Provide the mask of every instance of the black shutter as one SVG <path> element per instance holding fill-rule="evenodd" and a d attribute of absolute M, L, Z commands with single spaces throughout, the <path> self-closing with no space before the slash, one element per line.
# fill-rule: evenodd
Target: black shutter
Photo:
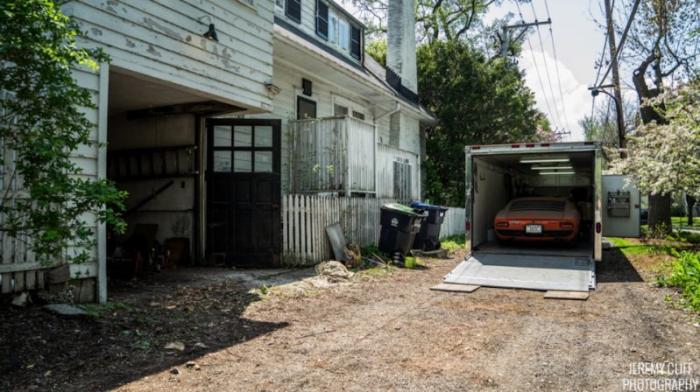
<path fill-rule="evenodd" d="M 301 0 L 286 0 L 286 15 L 291 19 L 297 22 L 297 23 L 301 23 Z"/>
<path fill-rule="evenodd" d="M 320 0 L 316 0 L 316 33 L 325 39 L 329 38 L 328 37 L 328 5 Z"/>
<path fill-rule="evenodd" d="M 361 51 L 362 38 L 361 33 L 361 29 L 357 27 L 351 25 L 350 30 L 350 37 L 351 41 L 350 50 L 352 57 L 357 58 L 355 59 L 361 60 L 362 56 Z"/>

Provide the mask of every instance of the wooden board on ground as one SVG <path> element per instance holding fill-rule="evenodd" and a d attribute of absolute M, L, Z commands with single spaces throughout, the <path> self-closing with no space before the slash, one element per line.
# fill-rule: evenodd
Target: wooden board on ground
<path fill-rule="evenodd" d="M 430 288 L 432 290 L 438 291 L 455 292 L 465 292 L 470 293 L 478 289 L 481 286 L 475 285 L 452 284 L 446 283 L 442 283 L 437 285 Z"/>
<path fill-rule="evenodd" d="M 577 291 L 568 291 L 550 290 L 545 292 L 544 298 L 553 299 L 560 299 L 581 300 L 587 300 L 589 297 L 589 292 Z"/>

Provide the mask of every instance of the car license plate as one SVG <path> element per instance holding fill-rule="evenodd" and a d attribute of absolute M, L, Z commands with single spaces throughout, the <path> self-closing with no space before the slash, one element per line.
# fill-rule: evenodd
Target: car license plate
<path fill-rule="evenodd" d="M 528 234 L 542 234 L 542 225 L 530 224 L 525 226 L 525 232 Z"/>

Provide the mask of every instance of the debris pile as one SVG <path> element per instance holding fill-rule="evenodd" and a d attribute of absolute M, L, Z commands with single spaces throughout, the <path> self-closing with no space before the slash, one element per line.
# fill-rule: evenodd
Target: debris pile
<path fill-rule="evenodd" d="M 327 277 L 331 282 L 337 282 L 347 280 L 351 278 L 355 273 L 348 271 L 345 265 L 337 261 L 327 261 L 316 265 L 315 270 L 318 275 Z"/>

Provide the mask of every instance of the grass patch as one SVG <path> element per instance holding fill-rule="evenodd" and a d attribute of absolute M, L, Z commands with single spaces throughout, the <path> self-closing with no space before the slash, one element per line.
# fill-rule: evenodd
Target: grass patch
<path fill-rule="evenodd" d="M 392 269 L 393 268 L 389 267 L 375 266 L 377 267 L 365 268 L 367 269 L 358 270 L 356 273 L 364 277 L 377 278 L 385 277 L 391 273 Z"/>
<path fill-rule="evenodd" d="M 460 234 L 456 235 L 450 236 L 442 240 L 441 241 L 441 248 L 451 251 L 464 248 L 466 243 L 466 238 L 465 234 Z"/>
<path fill-rule="evenodd" d="M 614 247 L 619 249 L 626 255 L 647 255 L 657 253 L 660 247 L 664 247 L 666 246 L 652 245 L 654 244 L 635 242 L 629 239 L 616 237 L 608 237 L 608 239 Z"/>
<path fill-rule="evenodd" d="M 694 217 L 693 224 L 692 226 L 688 225 L 687 222 L 687 217 L 681 217 L 673 216 L 675 217 L 671 217 L 673 227 L 689 227 L 696 228 L 700 229 L 700 218 Z"/>
<path fill-rule="evenodd" d="M 115 313 L 121 311 L 132 312 L 136 309 L 131 305 L 120 302 L 108 302 L 104 304 L 87 304 L 79 305 L 90 317 L 97 318 L 103 318 L 106 314 Z"/>
<path fill-rule="evenodd" d="M 676 254 L 677 258 L 673 263 L 669 273 L 659 277 L 658 282 L 660 286 L 677 288 L 681 293 L 683 298 L 683 305 L 700 313 L 700 252 L 692 252 L 684 251 Z"/>

